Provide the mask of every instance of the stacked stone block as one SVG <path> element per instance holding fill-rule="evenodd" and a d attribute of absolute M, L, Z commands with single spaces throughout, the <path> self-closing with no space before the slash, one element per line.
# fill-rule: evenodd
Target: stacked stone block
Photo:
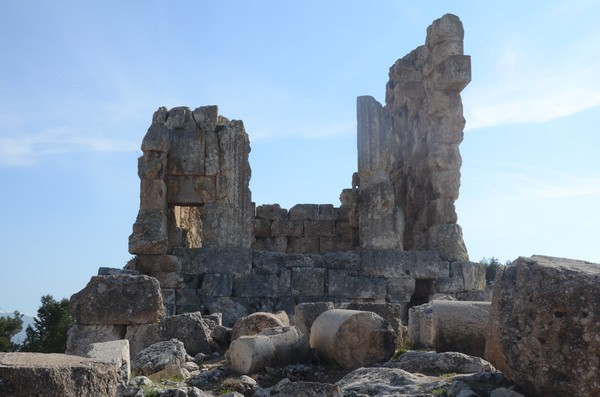
<path fill-rule="evenodd" d="M 253 249 L 261 251 L 269 251 L 293 253 L 319 253 L 345 251 L 358 248 L 358 225 L 356 221 L 356 216 L 351 217 L 351 208 L 347 206 L 335 207 L 331 204 L 305 204 L 297 205 L 288 210 L 282 208 L 277 204 L 272 205 L 262 205 L 257 207 L 253 231 L 254 238 Z"/>

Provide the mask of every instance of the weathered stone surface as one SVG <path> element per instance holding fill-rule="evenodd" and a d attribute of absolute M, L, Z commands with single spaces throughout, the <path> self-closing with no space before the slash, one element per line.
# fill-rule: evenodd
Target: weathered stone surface
<path fill-rule="evenodd" d="M 475 357 L 456 352 L 448 352 L 438 353 L 427 351 L 407 351 L 401 355 L 396 359 L 385 364 L 386 367 L 393 368 L 399 368 L 411 373 L 419 373 L 434 376 L 451 373 L 459 373 L 464 374 L 486 372 L 495 372 L 494 367 L 488 362 L 479 357 Z"/>
<path fill-rule="evenodd" d="M 140 325 L 131 325 L 127 327 L 127 331 L 124 338 L 129 341 L 130 349 L 130 355 L 133 360 L 142 350 L 160 341 L 161 341 L 160 329 L 159 324 L 142 324 Z"/>
<path fill-rule="evenodd" d="M 483 357 L 485 349 L 490 302 L 470 302 L 450 300 L 435 300 L 426 304 L 413 307 L 409 310 L 408 335 L 416 347 L 432 348 L 439 352 L 455 351 L 479 357 Z"/>
<path fill-rule="evenodd" d="M 402 322 L 405 318 L 406 304 L 386 303 L 362 302 L 352 302 L 350 303 L 345 303 L 338 306 L 339 309 L 353 310 L 371 312 L 375 313 L 384 318 L 398 334 L 402 326 Z"/>
<path fill-rule="evenodd" d="M 164 317 L 164 308 L 159 284 L 157 280 L 151 277 L 141 275 L 141 276 L 121 275 L 117 276 L 94 276 L 83 290 L 73 295 L 70 300 L 70 311 L 77 323 L 85 325 L 93 324 L 104 325 L 109 324 L 120 325 L 157 323 Z"/>
<path fill-rule="evenodd" d="M 129 343 L 127 339 L 122 340 L 94 343 L 90 344 L 87 351 L 84 356 L 93 360 L 108 363 L 112 365 L 116 368 L 118 376 L 121 381 L 128 382 L 131 372 Z"/>
<path fill-rule="evenodd" d="M 124 339 L 127 327 L 123 325 L 84 325 L 76 324 L 68 330 L 66 354 L 80 356 L 84 357 L 88 349 L 90 344 L 95 343 L 112 341 Z"/>
<path fill-rule="evenodd" d="M 136 375 L 150 375 L 158 372 L 170 367 L 181 367 L 186 361 L 187 354 L 183 343 L 175 339 L 158 342 L 142 350 L 134 359 L 132 369 Z"/>
<path fill-rule="evenodd" d="M 344 396 L 409 396 L 432 395 L 434 390 L 442 390 L 446 386 L 447 382 L 441 378 L 417 375 L 412 374 L 401 369 L 389 368 L 359 368 L 348 374 L 335 384 L 341 389 Z"/>
<path fill-rule="evenodd" d="M 129 238 L 129 253 L 134 254 L 140 254 L 159 255 L 166 254 L 168 249 L 168 240 L 166 214 L 160 210 L 140 210 L 133 226 L 133 232 Z"/>
<path fill-rule="evenodd" d="M 542 256 L 534 256 L 530 258 L 519 258 L 496 277 L 491 312 L 490 330 L 485 357 L 502 372 L 524 388 L 526 392 L 535 395 L 562 395 L 595 396 L 600 388 L 598 373 L 600 366 L 600 289 L 600 265 L 582 261 Z"/>
<path fill-rule="evenodd" d="M 293 382 L 288 379 L 284 379 L 271 388 L 269 390 L 269 396 L 274 397 L 321 397 L 325 396 L 330 397 L 342 397 L 343 395 L 341 390 L 338 386 L 326 383 L 309 382 L 301 381 Z"/>
<path fill-rule="evenodd" d="M 314 322 L 311 328 L 310 339 L 310 346 L 314 349 L 316 354 L 323 359 L 336 363 L 342 367 L 348 369 L 356 368 L 388 360 L 394 352 L 395 346 L 396 333 L 387 321 L 375 313 L 350 310 L 334 309 L 322 313 Z"/>
<path fill-rule="evenodd" d="M 118 381 L 116 369 L 113 365 L 81 357 L 60 354 L 22 353 L 0 353 L 0 395 L 9 397 L 28 397 L 32 396 L 65 397 L 95 396 L 102 397 L 116 397 Z"/>
<path fill-rule="evenodd" d="M 316 319 L 320 315 L 325 311 L 334 309 L 334 305 L 333 302 L 315 302 L 313 303 L 302 303 L 295 306 L 294 323 L 298 330 L 304 334 L 310 339 L 310 332 L 312 325 Z"/>
<path fill-rule="evenodd" d="M 204 320 L 200 312 L 195 312 L 166 317 L 160 324 L 160 335 L 164 340 L 177 339 L 183 343 L 188 354 L 194 356 L 199 353 L 203 353 L 207 354 L 211 353 L 211 344 L 213 344 L 209 327 Z"/>
<path fill-rule="evenodd" d="M 281 327 L 279 328 L 271 328 L 264 330 L 257 335 L 249 336 L 242 336 L 234 340 L 231 344 L 226 356 L 228 366 L 237 373 L 246 374 L 251 374 L 263 369 L 268 366 L 278 366 L 302 362 L 308 359 L 310 355 L 308 341 L 305 335 L 297 330 L 295 327 Z"/>
<path fill-rule="evenodd" d="M 277 316 L 275 314 L 263 312 L 257 312 L 238 319 L 235 323 L 232 329 L 232 341 L 242 336 L 248 336 L 255 335 L 264 330 L 270 328 L 282 327 L 285 326 L 284 322 Z"/>
<path fill-rule="evenodd" d="M 341 298 L 351 298 L 368 299 L 372 300 L 377 299 L 385 299 L 387 292 L 386 284 L 384 278 L 358 276 L 344 270 L 328 270 L 328 277 L 329 295 Z"/>

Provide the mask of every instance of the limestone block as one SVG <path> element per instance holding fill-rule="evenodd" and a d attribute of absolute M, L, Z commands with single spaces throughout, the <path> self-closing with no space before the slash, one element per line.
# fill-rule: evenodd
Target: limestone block
<path fill-rule="evenodd" d="M 600 285 L 600 264 L 576 260 L 543 256 L 534 256 L 529 258 L 521 257 L 516 260 L 501 273 L 497 275 L 494 287 L 488 343 L 486 349 L 486 359 L 531 395 L 562 395 L 595 396 L 600 388 L 598 369 L 600 365 Z"/>
<path fill-rule="evenodd" d="M 285 268 L 279 275 L 271 274 L 261 274 L 253 272 L 252 274 L 236 277 L 233 282 L 233 290 L 235 295 L 239 297 L 271 297 L 288 296 L 290 292 L 291 272 Z"/>
<path fill-rule="evenodd" d="M 165 315 L 168 316 L 176 314 L 176 289 L 167 289 L 161 287 L 161 292 L 163 299 L 163 304 L 165 307 Z"/>
<path fill-rule="evenodd" d="M 319 220 L 318 204 L 298 204 L 290 208 L 288 216 L 290 220 Z"/>
<path fill-rule="evenodd" d="M 168 110 L 166 107 L 162 106 L 157 109 L 153 114 L 152 119 L 152 123 L 164 123 L 166 120 L 168 114 Z"/>
<path fill-rule="evenodd" d="M 404 353 L 396 359 L 386 363 L 386 367 L 401 369 L 411 373 L 418 373 L 426 375 L 437 376 L 450 373 L 469 374 L 487 372 L 495 372 L 495 368 L 488 362 L 479 357 L 475 357 L 456 352 L 448 352 L 438 353 L 430 351 L 416 351 L 412 350 Z"/>
<path fill-rule="evenodd" d="M 412 296 L 415 290 L 415 279 L 411 277 L 394 277 L 386 280 L 387 291 L 386 300 L 390 302 L 410 302 Z"/>
<path fill-rule="evenodd" d="M 471 59 L 469 56 L 459 55 L 452 55 L 435 66 L 434 77 L 436 80 L 436 88 L 446 91 L 460 92 L 466 87 L 471 80 Z"/>
<path fill-rule="evenodd" d="M 133 226 L 133 231 L 129 238 L 129 253 L 134 254 L 140 254 L 159 255 L 166 254 L 168 249 L 168 244 L 167 223 L 165 213 L 159 210 L 140 210 Z"/>
<path fill-rule="evenodd" d="M 155 152 L 168 153 L 170 146 L 170 132 L 163 122 L 157 123 L 152 123 L 146 134 L 143 139 L 141 146 L 141 150 L 144 152 Z"/>
<path fill-rule="evenodd" d="M 490 302 L 473 302 L 442 300 L 431 301 L 433 309 L 434 342 L 436 351 L 441 352 L 453 351 L 479 357 L 483 357 L 484 355 L 488 326 L 490 306 Z"/>
<path fill-rule="evenodd" d="M 271 221 L 264 219 L 256 218 L 253 222 L 253 235 L 256 237 L 271 237 Z M 275 234 L 279 236 L 279 233 Z"/>
<path fill-rule="evenodd" d="M 180 288 L 175 290 L 176 292 L 176 303 L 178 308 L 182 306 L 191 307 L 196 307 L 195 311 L 199 310 L 202 303 L 202 300 L 198 293 L 199 292 L 197 288 Z M 178 310 L 179 314 L 183 312 Z M 187 313 L 191 310 L 186 310 Z"/>
<path fill-rule="evenodd" d="M 33 396 L 66 397 L 92 396 L 103 397 L 113 397 L 117 396 L 118 379 L 115 367 L 110 364 L 82 357 L 60 354 L 24 353 L 0 353 L 0 395 L 4 396 L 25 397 Z"/>
<path fill-rule="evenodd" d="M 256 312 L 244 317 L 237 319 L 232 329 L 232 341 L 242 336 L 249 336 L 258 334 L 261 331 L 270 328 L 281 327 L 285 326 L 284 321 L 279 317 L 272 313 L 260 312 Z M 289 319 L 288 324 L 289 326 Z"/>
<path fill-rule="evenodd" d="M 288 240 L 288 252 L 293 253 L 318 253 L 320 250 L 320 246 L 319 248 L 320 241 L 319 237 L 309 237 L 293 238 L 289 237 Z"/>
<path fill-rule="evenodd" d="M 143 156 L 138 157 L 138 175 L 141 180 L 148 179 L 162 179 L 164 178 L 167 162 L 167 157 L 166 153 L 160 152 L 147 152 Z"/>
<path fill-rule="evenodd" d="M 90 344 L 94 343 L 111 341 L 123 339 L 125 336 L 126 330 L 126 326 L 122 325 L 84 325 L 76 324 L 68 330 L 66 354 L 73 355 L 84 356 Z"/>
<path fill-rule="evenodd" d="M 202 131 L 213 131 L 216 129 L 218 118 L 218 106 L 214 105 L 208 106 L 202 106 L 195 109 L 192 113 L 192 117 L 198 126 Z"/>
<path fill-rule="evenodd" d="M 347 270 L 350 271 L 357 272 L 361 271 L 361 253 L 358 251 L 349 251 L 345 252 L 326 253 L 322 255 L 324 262 L 323 266 L 329 269 Z"/>
<path fill-rule="evenodd" d="M 152 277 L 144 276 L 118 275 L 120 276 L 94 276 L 83 290 L 71 296 L 70 303 L 70 310 L 73 317 L 78 324 L 90 325 L 95 324 L 105 325 L 110 324 L 121 325 L 156 323 L 164 317 L 164 307 L 158 281 Z"/>
<path fill-rule="evenodd" d="M 293 268 L 291 272 L 291 292 L 292 296 L 323 296 L 325 292 L 326 269 L 320 268 L 315 269 L 309 268 Z"/>
<path fill-rule="evenodd" d="M 262 238 L 258 237 L 260 238 L 256 238 L 255 242 L 252 247 L 256 251 L 281 252 L 287 252 L 288 248 L 288 239 L 285 237 L 272 237 Z"/>
<path fill-rule="evenodd" d="M 319 239 L 319 244 L 320 252 L 322 253 L 335 252 L 349 250 L 352 248 L 352 241 L 349 239 L 340 239 L 337 237 L 325 237 L 321 236 Z"/>
<path fill-rule="evenodd" d="M 205 131 L 205 147 L 206 153 L 205 157 L 204 174 L 207 176 L 214 176 L 218 175 L 219 171 L 219 157 L 220 151 L 219 144 L 218 135 L 216 131 Z"/>
<path fill-rule="evenodd" d="M 311 328 L 310 339 L 310 346 L 320 358 L 336 363 L 347 370 L 389 360 L 395 349 L 396 333 L 387 321 L 375 313 L 349 310 L 334 309 L 322 313 L 314 322 Z"/>
<path fill-rule="evenodd" d="M 152 272 L 180 272 L 183 268 L 182 261 L 180 257 L 173 255 L 138 255 L 136 269 L 145 274 Z"/>
<path fill-rule="evenodd" d="M 212 342 L 211 333 L 207 323 L 204 320 L 198 311 L 193 313 L 188 313 L 166 317 L 160 324 L 160 335 L 163 340 L 167 340 L 176 339 L 184 344 L 185 350 L 188 354 L 194 356 L 199 353 L 210 354 Z"/>
<path fill-rule="evenodd" d="M 384 278 L 354 276 L 346 271 L 340 270 L 329 270 L 328 275 L 329 295 L 342 298 L 369 299 L 385 299 L 386 295 L 386 284 Z"/>
<path fill-rule="evenodd" d="M 380 182 L 359 190 L 359 228 L 361 247 L 366 248 L 389 249 L 403 249 L 404 216 L 401 210 L 395 206 L 395 198 L 393 186 L 388 182 Z"/>
<path fill-rule="evenodd" d="M 190 261 L 184 265 L 184 271 L 187 273 L 219 274 L 228 273 L 234 276 L 249 274 L 252 268 L 252 251 L 248 248 L 232 248 L 203 247 L 201 248 L 188 251 L 191 256 Z"/>
<path fill-rule="evenodd" d="M 183 273 L 175 272 L 149 272 L 148 275 L 156 279 L 159 283 L 161 288 L 169 289 L 186 288 L 187 286 Z"/>
<path fill-rule="evenodd" d="M 308 237 L 311 236 L 326 236 L 330 237 L 334 235 L 334 222 L 327 220 L 315 220 L 311 221 L 304 221 L 304 235 Z"/>
<path fill-rule="evenodd" d="M 430 215 L 428 215 L 431 219 L 435 219 L 437 223 L 442 224 L 452 224 L 457 222 L 457 216 L 454 201 L 455 200 L 451 198 L 446 197 L 442 198 L 435 199 L 429 202 L 427 209 L 424 210 Z"/>
<path fill-rule="evenodd" d="M 318 316 L 328 310 L 333 310 L 334 306 L 333 302 L 315 302 L 313 303 L 301 303 L 295 306 L 294 317 L 294 322 L 297 329 L 302 333 L 306 335 L 309 340 L 310 338 L 310 332 L 312 325 Z"/>
<path fill-rule="evenodd" d="M 223 313 L 223 325 L 231 327 L 238 318 L 248 315 L 249 311 L 247 304 L 247 300 L 243 298 L 225 297 L 203 297 L 203 308 L 211 313 Z"/>
<path fill-rule="evenodd" d="M 249 209 L 242 203 L 231 206 L 218 203 L 207 203 L 199 208 L 201 209 L 203 224 L 203 247 L 219 248 L 232 247 L 250 248 L 251 244 L 252 230 L 252 224 L 253 220 Z"/>
<path fill-rule="evenodd" d="M 125 339 L 112 341 L 93 343 L 90 345 L 84 356 L 93 360 L 108 363 L 112 365 L 116 368 L 119 379 L 125 382 L 129 380 L 131 373 L 129 341 Z"/>
<path fill-rule="evenodd" d="M 183 343 L 174 338 L 170 340 L 158 342 L 142 350 L 134 359 L 132 368 L 134 375 L 150 375 L 172 366 L 177 366 L 181 367 L 186 361 L 187 354 Z"/>
<path fill-rule="evenodd" d="M 272 222 L 271 227 L 271 236 L 303 237 L 305 233 L 305 221 L 299 220 L 277 219 Z M 310 235 L 310 233 L 307 234 Z"/>
<path fill-rule="evenodd" d="M 130 356 L 133 361 L 141 351 L 150 346 L 162 340 L 159 324 L 142 324 L 140 325 L 131 325 L 127 327 L 127 331 L 125 337 L 129 342 Z"/>
<path fill-rule="evenodd" d="M 319 220 L 326 221 L 333 221 L 334 219 L 334 206 L 331 204 L 319 204 L 318 208 L 318 212 Z"/>
<path fill-rule="evenodd" d="M 431 304 L 424 304 L 422 305 L 414 306 L 409 309 L 408 320 L 408 337 L 412 343 L 413 347 L 418 348 L 424 348 L 429 349 L 434 348 L 435 343 L 434 338 L 433 315 L 433 309 Z"/>
<path fill-rule="evenodd" d="M 192 128 L 196 127 L 194 120 L 193 120 L 191 111 L 189 107 L 180 106 L 182 107 L 175 107 L 169 110 L 166 117 L 165 124 L 169 129 L 174 130 L 183 130 Z"/>
<path fill-rule="evenodd" d="M 281 208 L 279 204 L 274 204 L 270 205 L 263 205 L 257 206 L 256 211 L 256 219 L 264 219 L 273 221 L 274 220 L 287 218 L 287 210 Z"/>
<path fill-rule="evenodd" d="M 357 123 L 358 159 L 358 171 L 360 178 L 361 189 L 370 187 L 371 185 L 383 182 L 387 182 L 387 176 L 385 172 L 390 164 L 390 148 L 391 150 L 390 140 L 393 136 L 392 129 L 392 119 L 388 110 L 386 109 L 371 96 L 359 96 L 357 99 Z"/>
<path fill-rule="evenodd" d="M 433 225 L 428 231 L 428 244 L 430 248 L 437 251 L 442 259 L 450 261 L 468 261 L 468 254 L 463 239 L 461 226 L 454 224 L 444 224 L 442 225 Z"/>
<path fill-rule="evenodd" d="M 185 175 L 183 176 L 168 176 L 166 180 L 168 192 L 167 199 L 168 203 L 172 205 L 198 205 L 216 201 L 216 183 L 215 178 L 210 176 Z"/>
<path fill-rule="evenodd" d="M 294 327 L 282 327 L 266 330 L 257 335 L 251 336 L 243 336 L 233 341 L 226 355 L 227 364 L 229 368 L 238 373 L 245 374 L 251 374 L 260 371 L 266 367 L 281 366 L 301 362 L 308 360 L 310 354 L 307 340 L 305 335 L 301 333 Z"/>
<path fill-rule="evenodd" d="M 436 171 L 431 173 L 431 182 L 434 196 L 438 197 L 442 197 L 449 198 L 456 200 L 458 197 L 460 186 L 460 170 L 448 170 L 446 171 Z"/>
<path fill-rule="evenodd" d="M 232 275 L 224 273 L 226 274 L 206 274 L 204 275 L 200 289 L 198 292 L 200 296 L 230 296 L 232 293 Z"/>

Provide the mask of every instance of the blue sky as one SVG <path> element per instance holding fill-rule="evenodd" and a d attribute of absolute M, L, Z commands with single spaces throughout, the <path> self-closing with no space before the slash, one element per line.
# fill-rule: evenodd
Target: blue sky
<path fill-rule="evenodd" d="M 371 95 L 383 103 L 389 66 L 424 41 L 426 26 L 447 12 L 460 16 L 465 28 L 465 53 L 472 56 L 472 83 L 462 92 L 467 125 L 461 150 L 463 157 L 461 196 L 456 205 L 471 260 L 494 256 L 503 261 L 533 254 L 561 256 L 600 262 L 599 240 L 600 166 L 598 126 L 600 122 L 600 26 L 597 22 L 600 4 L 594 1 L 502 1 L 326 1 L 105 1 L 101 2 L 8 0 L 4 2 L 0 25 L 0 217 L 0 309 L 35 313 L 43 293 L 66 298 L 83 287 L 100 266 L 122 267 L 130 257 L 126 243 L 139 206 L 139 182 L 136 168 L 140 142 L 157 107 L 218 105 L 222 116 L 243 120 L 251 139 L 252 193 L 257 204 L 278 203 L 287 208 L 296 203 L 338 203 L 339 192 L 351 185 L 351 175 L 356 169 L 356 96 Z"/>

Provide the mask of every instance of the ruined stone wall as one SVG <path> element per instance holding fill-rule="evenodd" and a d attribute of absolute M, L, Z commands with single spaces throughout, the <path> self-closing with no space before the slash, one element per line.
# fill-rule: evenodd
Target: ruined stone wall
<path fill-rule="evenodd" d="M 371 97 L 359 97 L 357 103 L 358 172 L 352 176 L 352 186 L 341 193 L 339 207 L 329 204 L 301 204 L 286 210 L 275 204 L 255 207 L 250 194 L 249 140 L 241 121 L 230 121 L 218 114 L 217 106 L 206 106 L 191 110 L 185 107 L 158 110 L 142 143 L 143 156 L 138 160 L 141 183 L 140 208 L 129 243 L 130 253 L 137 255 L 132 267 L 159 280 L 168 314 L 196 311 L 223 312 L 225 318 L 245 315 L 253 311 L 292 310 L 295 304 L 313 301 L 391 303 L 404 308 L 426 302 L 432 294 L 443 293 L 472 298 L 471 292 L 485 287 L 484 271 L 469 261 L 454 206 L 459 191 L 461 159 L 458 146 L 462 139 L 464 124 L 460 92 L 470 80 L 470 58 L 463 55 L 463 29 L 458 17 L 446 15 L 428 27 L 426 43 L 391 66 L 384 107 Z"/>
<path fill-rule="evenodd" d="M 293 207 L 288 211 L 277 205 L 262 205 L 257 207 L 253 233 L 255 240 L 252 248 L 259 251 L 269 251 L 293 253 L 320 253 L 342 251 L 346 251 L 359 248 L 358 233 L 358 217 L 355 209 L 347 205 L 335 207 L 331 204 L 300 204 Z"/>

